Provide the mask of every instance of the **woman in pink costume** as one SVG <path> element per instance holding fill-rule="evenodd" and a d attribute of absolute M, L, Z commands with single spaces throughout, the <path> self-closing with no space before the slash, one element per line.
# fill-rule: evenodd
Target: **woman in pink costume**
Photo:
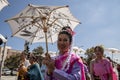
<path fill-rule="evenodd" d="M 90 66 L 90 71 L 92 79 L 93 80 L 116 80 L 113 76 L 113 68 L 111 63 L 108 59 L 103 57 L 104 53 L 104 50 L 102 46 L 96 46 L 94 49 L 95 55 L 96 53 L 96 58 L 91 61 Z"/>
<path fill-rule="evenodd" d="M 48 54 L 47 57 L 43 60 L 43 64 L 45 64 L 47 68 L 45 78 L 45 80 L 85 80 L 84 66 L 80 58 L 78 58 L 75 54 L 71 53 L 70 52 L 72 41 L 72 37 L 74 33 L 71 29 L 70 27 L 64 27 L 60 32 L 58 35 L 58 37 L 57 46 L 59 50 L 59 54 L 55 59 L 51 59 Z"/>

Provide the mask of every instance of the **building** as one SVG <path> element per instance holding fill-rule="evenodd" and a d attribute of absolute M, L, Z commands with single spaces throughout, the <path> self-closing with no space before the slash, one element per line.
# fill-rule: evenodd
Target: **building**
<path fill-rule="evenodd" d="M 10 56 L 18 54 L 22 52 L 23 51 L 17 50 L 15 50 L 8 46 L 6 46 L 4 50 L 4 57 L 5 59 L 10 57 Z M 2 58 L 3 54 L 3 47 L 0 47 L 0 58 Z"/>
<path fill-rule="evenodd" d="M 8 46 L 7 45 L 3 51 L 3 47 L 0 46 L 0 63 L 2 68 L 5 66 L 3 65 L 5 60 L 6 59 L 13 55 L 19 54 L 23 51 L 18 50 L 15 50 Z M 4 54 L 3 55 L 3 53 L 4 53 Z M 2 63 L 2 64 L 1 65 L 1 63 Z"/>

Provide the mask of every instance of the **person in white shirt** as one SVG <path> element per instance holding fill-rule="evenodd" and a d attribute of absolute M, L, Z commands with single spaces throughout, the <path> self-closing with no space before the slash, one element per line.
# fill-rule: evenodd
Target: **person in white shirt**
<path fill-rule="evenodd" d="M 20 61 L 21 59 L 20 64 L 18 68 L 18 80 L 19 80 L 23 79 L 24 80 L 23 78 L 24 78 L 23 74 L 24 76 L 24 70 L 26 73 L 27 68 L 31 65 L 30 64 L 29 60 L 27 60 L 27 54 L 25 54 L 24 50 L 21 54 L 20 59 L 21 57 Z M 21 70 L 21 68 L 22 68 L 22 69 Z"/>
<path fill-rule="evenodd" d="M 26 67 L 28 67 L 30 64 L 29 60 L 27 60 L 27 54 L 24 53 L 24 50 L 21 54 L 21 64 L 22 64 Z"/>

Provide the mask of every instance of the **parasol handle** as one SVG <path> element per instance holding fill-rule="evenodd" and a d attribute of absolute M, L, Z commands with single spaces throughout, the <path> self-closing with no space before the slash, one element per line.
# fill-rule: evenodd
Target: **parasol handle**
<path fill-rule="evenodd" d="M 46 47 L 46 51 L 45 56 L 49 59 L 51 59 L 50 55 L 48 53 L 48 47 L 47 34 L 47 28 L 44 28 L 45 37 Z"/>
<path fill-rule="evenodd" d="M 47 23 L 45 23 L 46 21 L 46 17 L 42 17 L 43 23 L 43 30 L 45 34 L 45 38 L 46 46 L 46 52 L 45 56 L 50 58 L 50 55 L 48 53 L 48 44 L 47 35 L 47 31 L 48 29 L 45 24 Z"/>
<path fill-rule="evenodd" d="M 47 27 L 44 27 L 43 29 L 45 34 L 45 38 L 46 46 L 46 50 L 47 52 L 45 53 L 48 53 L 48 46 L 47 35 Z"/>
<path fill-rule="evenodd" d="M 45 31 L 45 35 L 46 43 L 46 49 L 47 53 L 46 51 L 45 56 L 49 59 L 51 59 L 50 55 L 48 53 L 48 46 L 47 37 L 47 33 Z"/>
<path fill-rule="evenodd" d="M 48 44 L 47 37 L 47 33 L 45 31 L 45 35 L 46 47 L 46 52 L 48 55 Z"/>

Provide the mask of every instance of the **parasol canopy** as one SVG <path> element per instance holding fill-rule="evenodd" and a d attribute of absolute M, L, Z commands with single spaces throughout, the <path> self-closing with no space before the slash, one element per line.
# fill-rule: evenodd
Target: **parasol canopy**
<path fill-rule="evenodd" d="M 9 2 L 6 0 L 0 0 L 0 12 L 4 7 L 9 5 Z"/>
<path fill-rule="evenodd" d="M 69 26 L 73 29 L 80 23 L 79 20 L 76 19 L 72 14 L 69 9 L 69 6 L 48 6 L 36 5 L 28 4 L 28 6 L 23 10 L 15 16 L 7 20 L 5 20 L 9 23 L 12 30 L 12 36 L 14 36 L 22 38 L 27 41 L 31 43 L 42 42 L 46 42 L 46 49 L 48 53 L 48 42 L 53 43 L 57 40 L 57 36 L 59 32 L 62 28 L 62 27 Z"/>

